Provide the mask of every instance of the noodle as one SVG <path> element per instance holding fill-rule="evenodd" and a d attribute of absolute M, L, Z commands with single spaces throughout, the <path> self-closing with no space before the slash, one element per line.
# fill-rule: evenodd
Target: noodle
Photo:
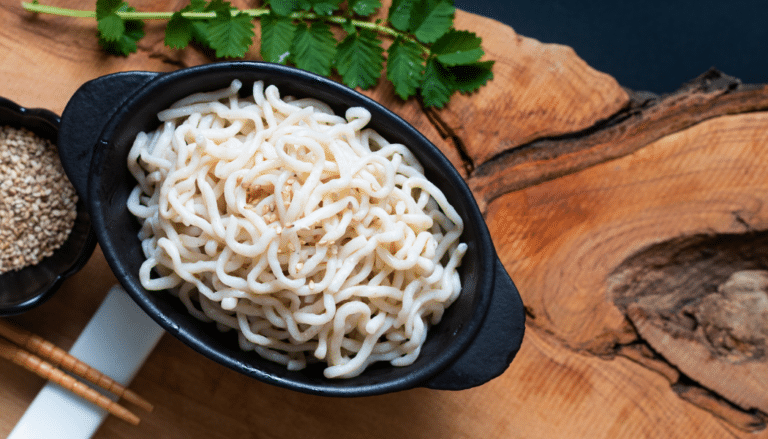
<path fill-rule="evenodd" d="M 462 287 L 456 270 L 468 246 L 458 241 L 463 229 L 462 219 L 437 187 L 424 178 L 422 166 L 404 145 L 390 143 L 366 126 L 372 115 L 363 108 L 349 108 L 344 118 L 335 115 L 325 103 L 310 99 L 281 98 L 277 88 L 257 81 L 249 98 L 238 97 L 241 81 L 234 80 L 228 89 L 191 95 L 158 114 L 162 126 L 152 133 L 139 133 L 128 155 L 128 167 L 138 183 L 126 204 L 142 225 L 139 235 L 145 258 L 138 277 L 146 290 L 169 290 L 177 295 L 194 317 L 216 322 L 221 330 L 236 329 L 240 347 L 298 371 L 309 362 L 326 362 L 325 377 L 344 378 L 359 375 L 372 362 L 385 361 L 397 366 L 412 364 L 419 354 L 429 325 L 437 324 Z"/>

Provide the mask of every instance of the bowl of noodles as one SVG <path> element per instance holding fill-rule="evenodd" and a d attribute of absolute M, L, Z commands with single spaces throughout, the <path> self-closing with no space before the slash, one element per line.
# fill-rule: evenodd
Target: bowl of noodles
<path fill-rule="evenodd" d="M 298 69 L 267 63 L 240 61 L 209 64 L 168 73 L 126 72 L 100 77 L 83 85 L 70 100 L 62 116 L 59 143 L 63 166 L 77 190 L 85 196 L 103 255 L 128 294 L 167 331 L 207 357 L 263 382 L 302 392 L 330 396 L 366 396 L 414 388 L 463 389 L 480 385 L 505 372 L 519 348 L 525 327 L 521 297 L 498 259 L 482 216 L 467 185 L 443 154 L 412 126 L 376 102 L 331 80 Z"/>

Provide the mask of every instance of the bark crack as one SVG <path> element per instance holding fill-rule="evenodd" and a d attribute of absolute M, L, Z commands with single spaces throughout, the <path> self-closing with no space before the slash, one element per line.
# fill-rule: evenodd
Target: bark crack
<path fill-rule="evenodd" d="M 690 236 L 651 246 L 623 262 L 608 278 L 609 296 L 620 310 L 624 312 L 637 335 L 637 341 L 616 347 L 616 352 L 664 375 L 680 397 L 714 414 L 740 429 L 750 431 L 764 429 L 768 420 L 768 399 L 765 384 L 768 380 L 768 249 L 768 231 L 739 234 L 721 234 Z"/>
<path fill-rule="evenodd" d="M 431 108 L 425 108 L 422 106 L 423 110 L 431 124 L 432 124 L 444 140 L 452 144 L 462 162 L 462 166 L 466 176 L 471 175 L 475 169 L 475 163 L 468 151 L 465 143 L 463 139 L 455 133 L 455 131 L 443 120 L 438 111 Z"/>
<path fill-rule="evenodd" d="M 612 160 L 629 155 L 655 141 L 710 119 L 726 115 L 751 113 L 768 109 L 768 85 L 744 85 L 739 81 L 716 70 L 710 70 L 672 94 L 659 96 L 644 92 L 640 93 L 630 92 L 630 101 L 626 107 L 611 117 L 601 121 L 586 129 L 562 135 L 538 139 L 505 151 L 476 166 L 470 177 L 470 185 L 484 206 L 504 194 L 552 180 Z"/>

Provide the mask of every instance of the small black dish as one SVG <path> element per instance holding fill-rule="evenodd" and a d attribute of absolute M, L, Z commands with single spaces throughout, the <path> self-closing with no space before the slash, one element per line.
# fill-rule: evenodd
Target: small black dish
<path fill-rule="evenodd" d="M 92 255 L 97 242 L 91 226 L 90 218 L 83 200 L 77 202 L 77 215 L 73 229 L 64 244 L 51 255 L 35 265 L 26 267 L 20 270 L 0 274 L 0 316 L 9 316 L 22 313 L 48 300 L 66 279 L 81 269 Z M 0 126 L 10 126 L 14 128 L 26 128 L 38 136 L 56 143 L 60 121 L 59 117 L 52 112 L 44 109 L 28 109 L 0 96 Z"/>
<path fill-rule="evenodd" d="M 525 317 L 519 293 L 498 258 L 483 218 L 467 185 L 445 156 L 410 124 L 376 102 L 334 81 L 295 68 L 260 62 L 236 61 L 210 64 L 166 73 L 142 72 L 122 72 L 95 79 L 85 84 L 74 94 L 63 113 L 58 143 L 65 170 L 78 191 L 85 196 L 101 248 L 114 274 L 131 297 L 164 329 L 207 357 L 237 371 L 267 383 L 302 392 L 327 396 L 368 396 L 419 387 L 459 390 L 480 385 L 504 373 L 522 344 Z M 136 182 L 128 171 L 126 157 L 138 132 L 154 130 L 159 124 L 157 113 L 189 94 L 228 87 L 233 79 L 242 80 L 244 93 L 250 93 L 253 81 L 260 80 L 278 87 L 282 96 L 313 97 L 328 103 L 338 115 L 353 106 L 363 106 L 373 114 L 369 126 L 391 141 L 407 145 L 425 167 L 427 177 L 445 193 L 464 220 L 465 230 L 461 240 L 469 246 L 460 268 L 462 291 L 458 299 L 445 313 L 441 322 L 430 329 L 418 359 L 410 366 L 396 367 L 385 363 L 372 365 L 357 377 L 346 379 L 326 379 L 322 373 L 323 365 L 310 365 L 301 371 L 288 371 L 286 367 L 241 350 L 233 333 L 221 333 L 214 324 L 204 324 L 190 315 L 180 300 L 167 292 L 145 291 L 137 276 L 144 258 L 138 237 L 139 223 L 126 208 L 126 201 Z"/>

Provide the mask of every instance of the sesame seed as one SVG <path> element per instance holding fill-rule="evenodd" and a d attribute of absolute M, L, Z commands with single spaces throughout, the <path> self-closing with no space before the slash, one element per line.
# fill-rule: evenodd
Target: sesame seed
<path fill-rule="evenodd" d="M 0 186 L 0 240 L 3 244 L 0 256 L 0 273 L 18 270 L 38 263 L 61 246 L 69 235 L 77 215 L 76 208 L 77 196 L 62 167 L 55 145 L 25 129 L 18 129 L 8 126 L 0 126 L 0 173 L 3 177 Z"/>

